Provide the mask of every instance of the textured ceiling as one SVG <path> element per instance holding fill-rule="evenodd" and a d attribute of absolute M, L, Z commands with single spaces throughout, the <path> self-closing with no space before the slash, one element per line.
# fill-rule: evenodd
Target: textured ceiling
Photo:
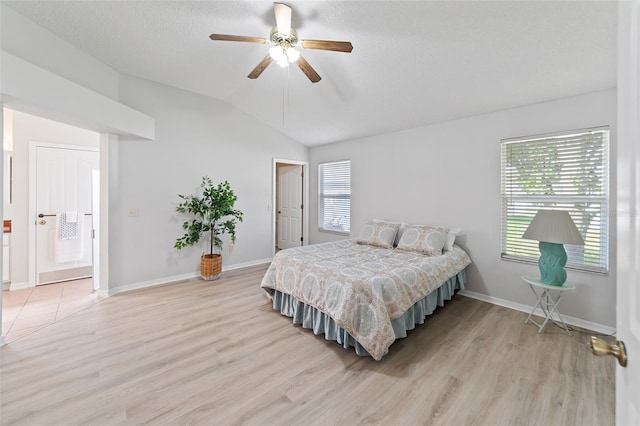
<path fill-rule="evenodd" d="M 351 41 L 354 47 L 351 54 L 301 49 L 303 55 L 323 78 L 313 85 L 296 66 L 284 69 L 272 63 L 256 81 L 245 77 L 267 53 L 268 45 L 209 40 L 210 33 L 267 37 L 275 22 L 272 2 L 218 1 L 3 1 L 9 7 L 120 72 L 224 100 L 262 122 L 307 145 L 311 146 L 430 124 L 615 87 L 616 69 L 617 4 L 613 1 L 370 1 L 287 1 L 293 9 L 292 26 L 297 29 L 300 38 Z"/>

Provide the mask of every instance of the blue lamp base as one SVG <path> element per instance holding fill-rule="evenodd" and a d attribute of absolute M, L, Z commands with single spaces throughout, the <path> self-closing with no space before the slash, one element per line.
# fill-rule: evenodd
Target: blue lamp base
<path fill-rule="evenodd" d="M 567 276 L 564 267 L 567 261 L 567 255 L 563 245 L 562 244 L 545 242 L 539 241 L 539 248 L 541 255 L 538 261 L 541 277 L 540 281 L 545 284 L 549 285 L 560 286 L 564 284 Z"/>

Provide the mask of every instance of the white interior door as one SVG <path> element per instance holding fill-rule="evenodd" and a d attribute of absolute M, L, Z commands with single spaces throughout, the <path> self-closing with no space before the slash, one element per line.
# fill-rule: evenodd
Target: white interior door
<path fill-rule="evenodd" d="M 302 192 L 303 174 L 303 169 L 302 165 L 279 165 L 277 169 L 277 219 L 278 223 L 277 228 L 277 248 L 284 249 L 302 245 L 302 223 L 303 201 Z"/>
<path fill-rule="evenodd" d="M 617 196 L 618 200 L 617 229 L 617 338 L 625 343 L 628 359 L 628 363 L 626 369 L 618 365 L 616 377 L 616 424 L 621 425 L 640 425 L 640 64 L 640 0 L 634 0 L 627 2 L 619 2 L 618 111 L 618 147 Z"/>
<path fill-rule="evenodd" d="M 88 277 L 92 276 L 92 171 L 99 169 L 99 155 L 97 150 L 81 147 L 68 148 L 48 146 L 36 146 L 35 194 L 36 228 L 36 285 Z"/>

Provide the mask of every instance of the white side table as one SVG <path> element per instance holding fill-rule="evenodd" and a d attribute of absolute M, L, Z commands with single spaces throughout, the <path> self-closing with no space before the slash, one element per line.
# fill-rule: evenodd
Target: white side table
<path fill-rule="evenodd" d="M 560 321 L 562 327 L 569 336 L 570 332 L 561 315 L 557 307 L 565 291 L 570 291 L 575 289 L 575 285 L 569 283 L 565 283 L 561 286 L 548 285 L 541 282 L 539 278 L 523 276 L 522 280 L 528 284 L 534 294 L 537 298 L 537 302 L 530 314 L 524 322 L 525 324 L 530 322 L 538 326 L 538 333 L 542 332 L 549 321 L 555 322 L 552 316 L 555 311 Z M 531 318 L 538 306 L 541 308 L 545 316 L 545 320 L 541 324 L 535 321 Z"/>

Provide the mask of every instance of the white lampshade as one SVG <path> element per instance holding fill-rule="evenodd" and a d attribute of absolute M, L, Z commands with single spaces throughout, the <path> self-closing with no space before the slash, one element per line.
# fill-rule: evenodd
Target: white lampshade
<path fill-rule="evenodd" d="M 285 55 L 284 51 L 280 45 L 274 45 L 276 46 L 272 46 L 269 50 L 269 53 L 272 59 L 277 62 Z"/>
<path fill-rule="evenodd" d="M 291 63 L 295 63 L 299 58 L 300 57 L 300 53 L 296 50 L 293 48 L 291 47 L 286 50 L 286 54 L 289 62 Z"/>
<path fill-rule="evenodd" d="M 584 240 L 567 211 L 553 210 L 539 210 L 521 238 L 527 239 L 561 244 L 584 245 Z"/>

